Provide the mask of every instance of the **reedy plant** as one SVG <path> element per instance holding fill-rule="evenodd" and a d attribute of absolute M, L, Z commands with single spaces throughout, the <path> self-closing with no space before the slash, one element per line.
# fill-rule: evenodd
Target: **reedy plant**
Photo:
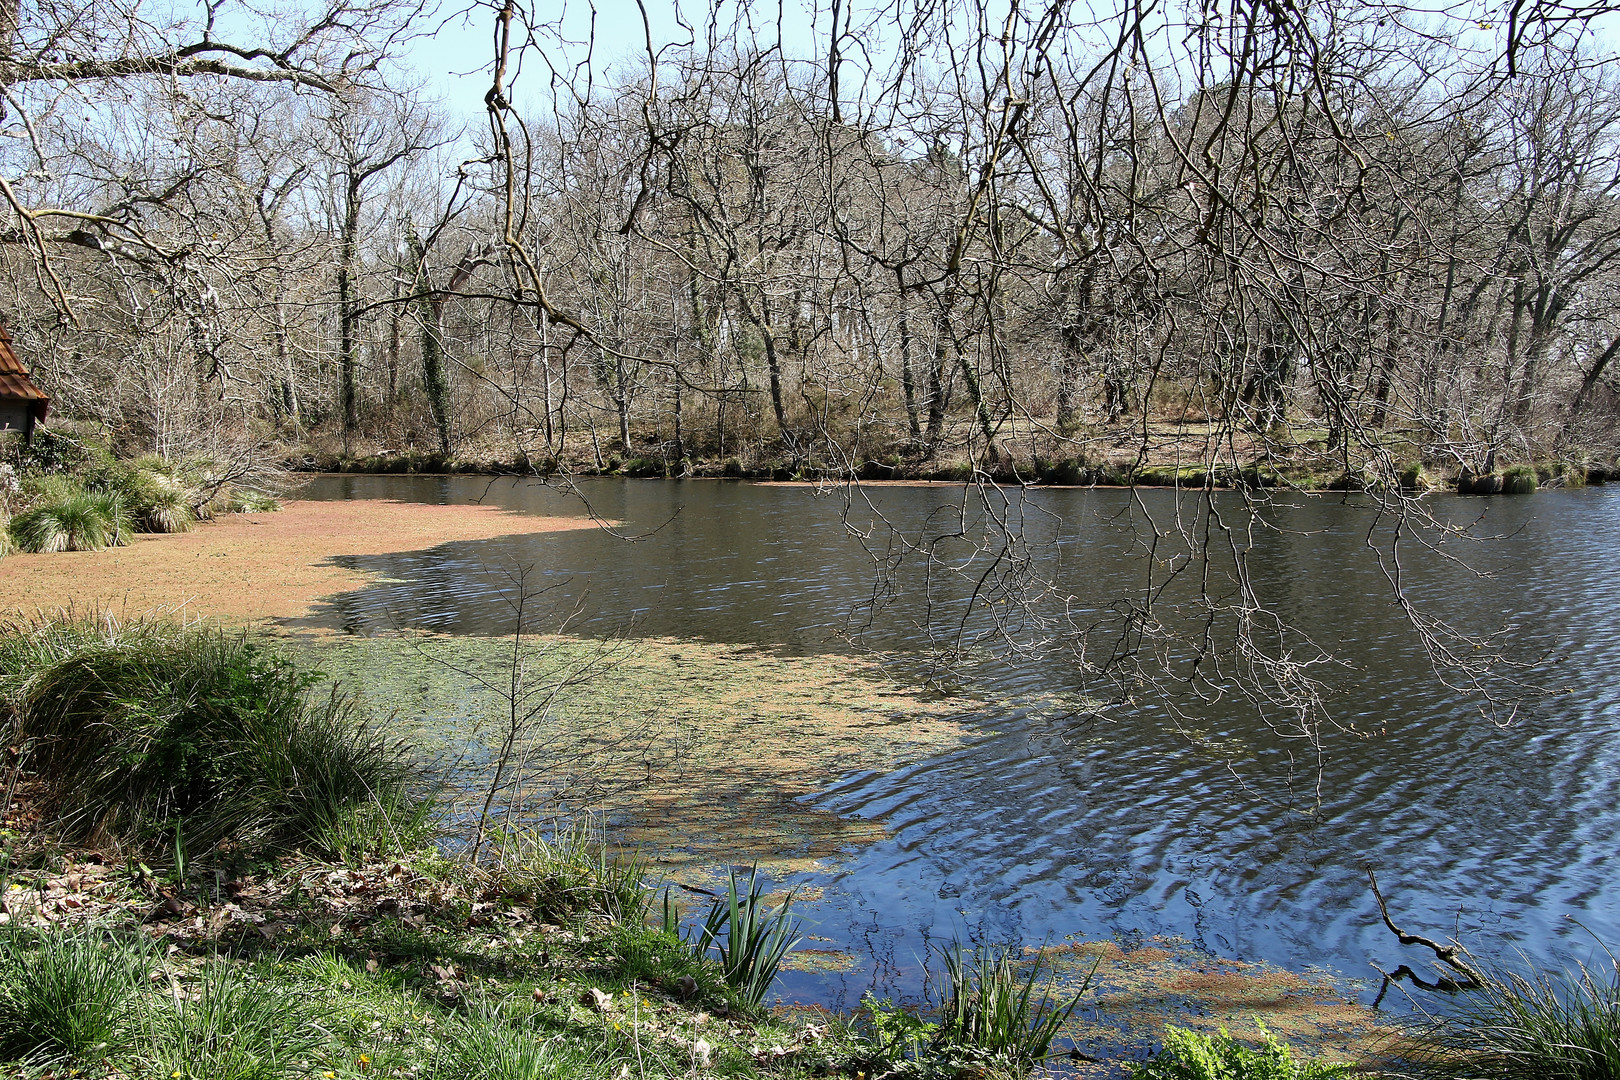
<path fill-rule="evenodd" d="M 599 914 L 614 922 L 639 922 L 646 916 L 650 895 L 643 885 L 645 865 L 637 852 L 616 853 L 608 843 L 598 823 L 586 815 L 559 823 L 554 829 L 520 828 L 503 829 L 491 834 L 489 841 L 489 871 L 494 887 L 504 895 L 524 900 L 542 921 L 561 921 L 582 914 Z"/>
<path fill-rule="evenodd" d="M 604 1073 L 601 1063 L 575 1045 L 559 1037 L 543 1039 L 515 1025 L 498 1004 L 478 998 L 461 1021 L 446 1032 L 425 1075 L 426 1080 L 578 1080 Z"/>
<path fill-rule="evenodd" d="M 13 517 L 10 523 L 10 533 L 17 547 L 29 552 L 93 551 L 126 544 L 134 530 L 134 524 L 120 496 L 116 494 L 89 492 L 79 490 L 44 502 Z"/>
<path fill-rule="evenodd" d="M 1620 1080 L 1620 966 L 1609 952 L 1607 972 L 1580 965 L 1574 972 L 1517 974 L 1510 973 L 1486 979 L 1483 986 L 1459 996 L 1451 1013 L 1422 1031 L 1409 1053 L 1416 1075 L 1451 1080 Z"/>
<path fill-rule="evenodd" d="M 746 889 L 742 885 L 734 867 L 729 873 L 726 894 L 716 897 L 690 943 L 695 955 L 706 957 L 711 949 L 716 952 L 724 979 L 747 1009 L 760 1008 L 786 955 L 798 944 L 800 924 L 791 917 L 792 892 L 779 907 L 764 902 L 766 883 L 758 874 L 757 864 L 749 870 Z M 666 894 L 666 924 L 670 921 Z"/>
<path fill-rule="evenodd" d="M 959 1049 L 1002 1060 L 1019 1072 L 1025 1072 L 1050 1056 L 1050 1048 L 1060 1028 L 1074 1012 L 1090 983 L 1096 964 L 1067 1003 L 1054 999 L 1048 989 L 1035 996 L 1042 969 L 1040 952 L 1027 967 L 1017 964 L 1010 949 L 979 948 L 968 954 L 959 941 L 939 950 L 945 965 L 946 984 L 939 1008 L 940 1020 L 933 1040 L 936 1053 Z"/>
<path fill-rule="evenodd" d="M 185 847 L 202 854 L 228 838 L 250 843 L 285 842 L 322 844 L 355 812 L 384 811 L 412 832 L 428 795 L 417 786 L 405 748 L 381 741 L 358 720 L 354 700 L 334 690 L 325 696 L 309 692 L 318 678 L 236 634 L 151 620 L 128 622 L 67 616 L 0 626 L 0 700 L 46 791 L 42 804 L 56 833 L 71 843 L 95 838 L 167 850 L 181 822 Z"/>
<path fill-rule="evenodd" d="M 309 1058 L 322 1043 L 322 1034 L 300 998 L 282 987 L 250 980 L 235 963 L 219 959 L 204 967 L 201 985 L 188 994 L 174 983 L 167 1001 L 144 1011 L 136 1073 L 185 1080 L 279 1080 Z"/>

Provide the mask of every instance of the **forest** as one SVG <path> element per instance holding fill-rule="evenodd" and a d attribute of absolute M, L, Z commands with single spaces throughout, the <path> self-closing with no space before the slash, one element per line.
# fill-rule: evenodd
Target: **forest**
<path fill-rule="evenodd" d="M 125 452 L 312 465 L 385 458 L 519 468 L 877 477 L 980 468 L 999 479 L 1095 480 L 1110 467 L 1199 466 L 1206 476 L 1336 477 L 1367 486 L 1490 472 L 1510 461 L 1605 466 L 1619 449 L 1620 79 L 1602 5 L 1525 4 L 1427 12 L 1391 3 L 1030 4 L 915 0 L 792 11 L 716 1 L 704 10 L 559 13 L 510 1 L 450 12 L 409 0 L 346 0 L 273 13 L 224 2 L 177 9 L 95 0 L 15 0 L 3 15 L 5 324 L 55 412 Z M 463 125 L 414 68 L 442 24 L 462 16 L 491 32 L 482 123 Z"/>

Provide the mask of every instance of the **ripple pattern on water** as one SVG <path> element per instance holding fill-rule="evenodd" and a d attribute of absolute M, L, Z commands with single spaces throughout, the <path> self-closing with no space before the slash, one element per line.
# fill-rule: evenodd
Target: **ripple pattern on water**
<path fill-rule="evenodd" d="M 1585 958 L 1590 950 L 1570 915 L 1612 942 L 1620 931 L 1620 587 L 1612 554 L 1620 529 L 1620 491 L 1601 489 L 1510 499 L 1435 499 L 1436 512 L 1503 537 L 1481 545 L 1452 537 L 1434 553 L 1410 542 L 1401 551 L 1408 596 L 1475 633 L 1507 626 L 1521 653 L 1559 656 L 1547 670 L 1565 693 L 1529 704 L 1506 729 L 1482 719 L 1475 702 L 1438 685 L 1368 546 L 1369 515 L 1342 500 L 1297 498 L 1245 543 L 1253 584 L 1269 608 L 1350 663 L 1330 675 L 1334 720 L 1355 730 L 1328 739 L 1323 754 L 1224 705 L 1201 706 L 1190 731 L 1150 704 L 1101 719 L 1050 705 L 1085 689 L 1073 668 L 1056 659 L 977 664 L 969 685 L 985 699 L 975 743 L 886 775 L 851 775 L 818 796 L 820 806 L 886 823 L 890 838 L 855 852 L 817 883 L 829 886 L 810 911 L 824 933 L 868 958 L 857 971 L 793 973 L 789 991 L 851 1005 L 874 980 L 879 992 L 908 993 L 930 942 L 964 932 L 988 938 L 1163 934 L 1186 937 L 1224 955 L 1361 972 L 1409 961 L 1378 921 L 1362 869 L 1373 864 L 1401 920 L 1432 933 L 1459 933 L 1486 955 L 1511 942 L 1539 959 Z M 603 534 L 486 540 L 417 554 L 352 560 L 392 581 L 335 601 L 329 620 L 358 633 L 399 624 L 478 634 L 504 632 L 492 568 L 532 563 L 567 602 L 585 601 L 587 629 L 689 637 L 820 650 L 844 648 L 837 635 L 872 592 L 875 562 L 839 521 L 838 503 L 800 489 L 728 484 L 597 481 L 584 485 L 598 514 L 658 533 L 632 545 Z M 1031 517 L 1031 537 L 1073 609 L 1098 611 L 1145 575 L 1139 535 L 1119 526 L 1131 496 L 1121 491 L 1046 491 L 1030 496 L 1062 518 Z M 566 495 L 509 481 L 347 477 L 327 490 L 332 497 L 490 498 L 533 513 L 578 513 Z M 904 650 L 924 614 L 913 581 L 873 624 L 876 645 Z M 920 524 L 958 489 L 893 488 L 874 495 L 886 516 Z M 1162 525 L 1177 513 L 1172 493 L 1142 492 L 1142 505 Z"/>

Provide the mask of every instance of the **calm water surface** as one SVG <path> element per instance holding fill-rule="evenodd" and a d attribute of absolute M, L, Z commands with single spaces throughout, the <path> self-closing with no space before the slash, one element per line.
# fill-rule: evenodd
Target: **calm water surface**
<path fill-rule="evenodd" d="M 853 949 L 863 960 L 854 972 L 790 974 L 784 995 L 851 1007 L 868 987 L 900 996 L 915 992 L 918 963 L 932 941 L 965 935 L 991 941 L 1178 935 L 1223 956 L 1363 975 L 1430 958 L 1400 949 L 1378 921 L 1362 869 L 1371 863 L 1409 930 L 1459 935 L 1481 956 L 1516 948 L 1544 963 L 1590 958 L 1592 942 L 1572 919 L 1620 943 L 1620 578 L 1620 488 L 1488 500 L 1438 499 L 1435 512 L 1502 536 L 1489 544 L 1448 546 L 1440 555 L 1407 546 L 1408 593 L 1470 631 L 1504 628 L 1523 654 L 1555 656 L 1542 678 L 1566 692 L 1530 705 L 1504 730 L 1432 677 L 1420 646 L 1365 545 L 1370 514 L 1331 498 L 1295 497 L 1266 515 L 1276 527 L 1254 534 L 1250 563 L 1266 604 L 1348 662 L 1328 674 L 1334 718 L 1374 736 L 1329 738 L 1323 756 L 1226 705 L 1199 706 L 1194 740 L 1150 703 L 1101 718 L 1015 704 L 1080 688 L 1075 668 L 1053 658 L 978 664 L 967 689 L 984 696 L 984 736 L 955 751 L 887 775 L 851 775 L 817 797 L 820 807 L 884 822 L 890 836 L 803 880 L 825 890 L 806 911 L 814 933 Z M 585 629 L 819 650 L 848 648 L 839 632 L 865 626 L 877 563 L 840 518 L 841 500 L 806 489 L 729 483 L 600 480 L 581 485 L 597 515 L 655 534 L 633 543 L 596 531 L 451 544 L 427 552 L 340 560 L 384 575 L 386 582 L 340 598 L 319 619 L 359 634 L 405 625 L 479 635 L 510 630 L 495 572 L 520 564 L 586 607 Z M 1124 491 L 1042 490 L 1028 519 L 1038 561 L 1076 610 L 1099 610 L 1143 580 L 1143 510 L 1163 525 L 1177 510 L 1172 492 L 1145 492 L 1137 509 Z M 578 500 L 531 482 L 487 478 L 321 477 L 307 497 L 490 503 L 534 514 L 579 513 Z M 884 517 L 907 528 L 949 532 L 961 489 L 893 487 L 871 495 Z M 920 579 L 902 577 L 902 595 L 870 620 L 866 642 L 902 651 L 919 643 Z M 869 527 L 874 514 L 862 504 L 850 520 Z"/>

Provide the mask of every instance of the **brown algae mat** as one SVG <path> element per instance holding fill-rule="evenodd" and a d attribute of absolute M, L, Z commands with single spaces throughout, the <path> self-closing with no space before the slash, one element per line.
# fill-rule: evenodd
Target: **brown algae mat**
<path fill-rule="evenodd" d="M 1398 1045 L 1402 1033 L 1398 1021 L 1357 1001 L 1354 991 L 1361 988 L 1325 971 L 1292 972 L 1264 963 L 1220 958 L 1180 938 L 1152 937 L 1127 944 L 1116 941 L 1079 941 L 1025 951 L 1055 976 L 1055 987 L 1075 993 L 1096 966 L 1080 1006 L 1062 1030 L 1081 1052 L 1100 1059 L 1094 1064 L 1078 1063 L 1077 1073 L 1098 1080 L 1124 1075 L 1121 1057 L 1141 1059 L 1159 1042 L 1166 1023 L 1212 1033 L 1223 1026 L 1240 1039 L 1258 1041 L 1260 1026 L 1304 1056 L 1319 1060 L 1343 1061 L 1372 1069 Z"/>
<path fill-rule="evenodd" d="M 332 565 L 333 556 L 381 554 L 428 549 L 441 543 L 594 527 L 595 522 L 582 518 L 522 516 L 493 507 L 474 505 L 448 506 L 369 500 L 365 501 L 288 501 L 278 511 L 224 516 L 181 534 L 137 535 L 130 545 L 101 551 L 10 555 L 0 560 L 0 611 L 23 616 L 70 607 L 76 610 L 103 610 L 130 618 L 156 612 L 183 618 L 210 617 L 235 622 L 306 617 L 321 598 L 367 586 L 373 580 L 369 574 Z"/>

